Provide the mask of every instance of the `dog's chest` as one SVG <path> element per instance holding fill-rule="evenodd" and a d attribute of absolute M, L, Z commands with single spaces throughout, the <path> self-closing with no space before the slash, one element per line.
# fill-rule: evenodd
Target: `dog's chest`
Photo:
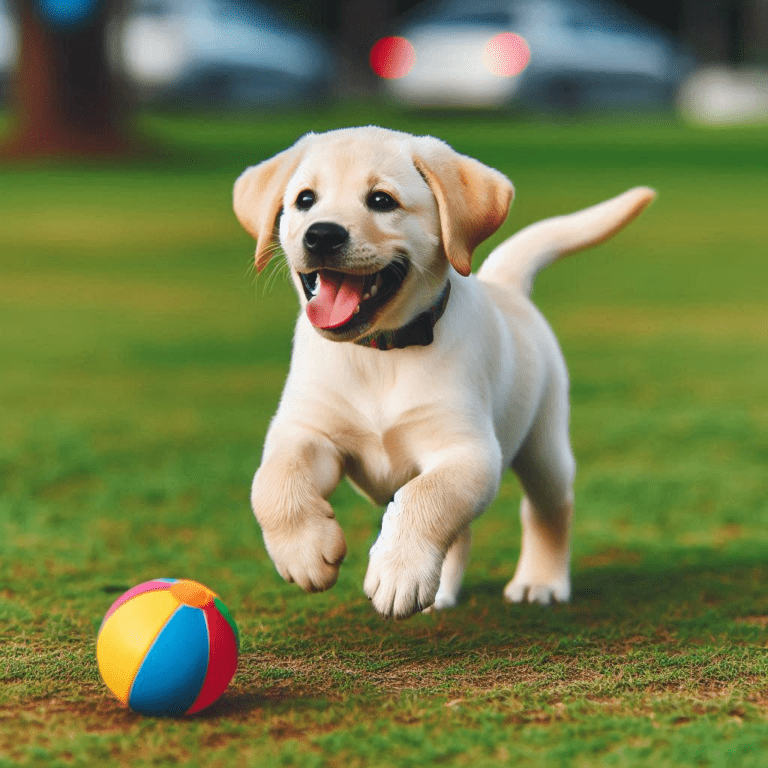
<path fill-rule="evenodd" d="M 447 375 L 437 376 L 427 356 L 414 350 L 377 351 L 348 344 L 321 343 L 313 335 L 302 338 L 301 356 L 292 370 L 281 407 L 283 413 L 315 427 L 333 442 L 343 462 L 345 475 L 363 492 L 379 505 L 388 502 L 396 491 L 420 472 L 428 453 L 445 445 L 456 412 L 445 404 L 455 401 L 446 390 L 455 390 L 447 382 Z M 322 364 L 305 365 L 308 358 L 312 361 L 323 360 Z"/>
<path fill-rule="evenodd" d="M 394 416 L 385 412 L 384 403 L 371 402 L 367 408 L 349 407 L 346 411 L 347 418 L 339 422 L 339 429 L 333 437 L 344 459 L 344 472 L 355 486 L 378 504 L 385 504 L 398 489 L 418 474 L 418 463 L 417 448 L 412 439 L 414 418 L 405 411 Z"/>

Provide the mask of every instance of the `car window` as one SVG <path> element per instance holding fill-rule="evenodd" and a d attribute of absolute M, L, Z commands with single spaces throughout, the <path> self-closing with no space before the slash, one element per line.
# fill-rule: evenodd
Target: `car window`
<path fill-rule="evenodd" d="M 410 14 L 414 18 L 419 17 L 423 22 L 427 20 L 438 23 L 449 23 L 477 24 L 507 27 L 517 22 L 517 15 L 509 0 L 481 0 L 474 2 L 467 2 L 467 0 L 451 0 L 447 2 L 439 3 L 424 14 Z"/>
<path fill-rule="evenodd" d="M 472 11 L 461 14 L 457 14 L 446 19 L 446 21 L 457 23 L 471 23 L 508 26 L 512 23 L 511 14 L 499 11 L 478 12 Z"/>
<path fill-rule="evenodd" d="M 243 3 L 236 0 L 211 0 L 210 5 L 212 14 L 219 19 L 229 20 L 236 19 L 248 23 L 254 24 L 261 28 L 279 31 L 286 27 L 286 22 L 265 5 L 253 2 Z"/>
<path fill-rule="evenodd" d="M 566 24 L 571 28 L 581 30 L 596 30 L 620 34 L 632 33 L 638 31 L 640 26 L 639 19 L 620 7 L 607 5 L 599 6 L 586 3 L 573 2 L 568 4 L 568 12 L 566 16 Z"/>
<path fill-rule="evenodd" d="M 153 16 L 161 16 L 169 12 L 168 6 L 159 0 L 134 0 L 130 7 L 130 10 L 142 15 Z"/>

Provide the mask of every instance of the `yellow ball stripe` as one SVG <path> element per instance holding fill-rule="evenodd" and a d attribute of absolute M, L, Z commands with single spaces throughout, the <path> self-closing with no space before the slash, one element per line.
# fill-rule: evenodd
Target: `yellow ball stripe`
<path fill-rule="evenodd" d="M 107 686 L 122 703 L 127 704 L 133 682 L 146 653 L 170 617 L 180 604 L 168 589 L 143 593 L 125 603 L 110 616 L 102 627 L 97 640 L 97 661 L 102 678 Z"/>

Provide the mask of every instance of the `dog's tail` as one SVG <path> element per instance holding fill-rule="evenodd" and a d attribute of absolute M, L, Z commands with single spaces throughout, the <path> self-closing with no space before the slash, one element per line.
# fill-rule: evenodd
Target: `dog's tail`
<path fill-rule="evenodd" d="M 639 215 L 656 196 L 656 191 L 647 187 L 636 187 L 614 198 L 577 212 L 548 219 L 535 223 L 518 232 L 494 249 L 479 269 L 477 276 L 483 281 L 517 288 L 527 295 L 531 294 L 535 277 L 540 270 L 567 254 L 596 245 L 610 238 Z"/>

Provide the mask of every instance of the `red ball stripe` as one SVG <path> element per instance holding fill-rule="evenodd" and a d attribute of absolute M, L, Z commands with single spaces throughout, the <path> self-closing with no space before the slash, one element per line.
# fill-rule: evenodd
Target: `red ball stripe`
<path fill-rule="evenodd" d="M 187 712 L 189 714 L 202 710 L 216 700 L 226 688 L 234 675 L 237 667 L 238 650 L 235 635 L 229 623 L 213 603 L 201 609 L 204 613 L 208 630 L 209 642 L 209 651 L 208 668 L 203 685 L 196 700 Z"/>

